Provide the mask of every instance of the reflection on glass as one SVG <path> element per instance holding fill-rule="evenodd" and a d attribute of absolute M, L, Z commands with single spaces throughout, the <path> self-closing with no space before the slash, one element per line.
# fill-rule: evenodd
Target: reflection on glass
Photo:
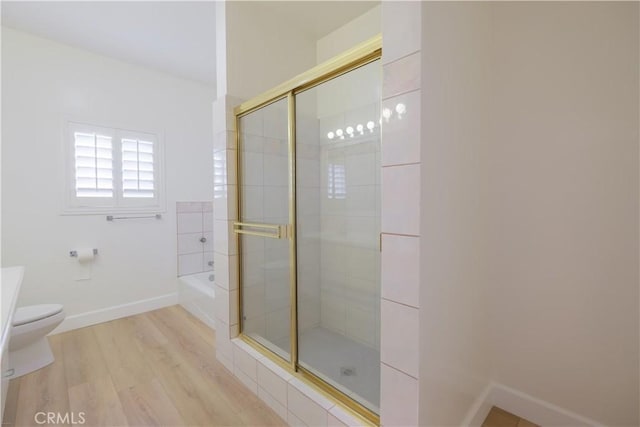
<path fill-rule="evenodd" d="M 274 225 L 289 224 L 288 117 L 286 100 L 280 100 L 240 118 L 239 172 L 240 196 L 240 222 Z M 242 234 L 240 238 L 240 250 L 242 305 L 241 310 L 242 332 L 289 361 L 290 350 L 290 267 L 289 240 Z M 258 227 L 250 230 L 265 232 Z"/>
<path fill-rule="evenodd" d="M 380 190 L 380 101 L 381 73 L 380 65 L 377 61 L 296 95 L 297 233 L 298 337 L 299 365 L 325 380 L 373 411 L 378 412 L 379 400 L 379 324 L 380 276 L 379 272 Z"/>

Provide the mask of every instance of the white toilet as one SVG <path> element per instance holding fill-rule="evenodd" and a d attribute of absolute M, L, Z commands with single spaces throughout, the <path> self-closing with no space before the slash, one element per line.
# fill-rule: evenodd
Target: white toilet
<path fill-rule="evenodd" d="M 46 335 L 54 329 L 64 320 L 65 316 L 62 304 L 42 304 L 16 308 L 14 316 L 10 335 L 9 350 L 10 378 L 15 378 L 32 372 L 48 365 L 55 360 L 47 340 Z"/>

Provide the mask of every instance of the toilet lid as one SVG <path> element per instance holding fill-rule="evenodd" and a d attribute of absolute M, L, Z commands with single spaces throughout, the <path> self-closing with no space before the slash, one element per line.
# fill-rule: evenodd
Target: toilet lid
<path fill-rule="evenodd" d="M 43 319 L 59 313 L 63 310 L 63 306 L 59 304 L 42 304 L 38 305 L 35 305 L 17 308 L 14 315 L 13 322 L 13 326 L 17 326 Z"/>

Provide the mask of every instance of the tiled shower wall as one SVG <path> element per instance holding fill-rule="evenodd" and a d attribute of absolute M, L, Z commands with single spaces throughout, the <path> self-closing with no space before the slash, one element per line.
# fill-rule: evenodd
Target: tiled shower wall
<path fill-rule="evenodd" d="M 213 202 L 208 201 L 204 202 L 176 202 L 177 222 L 178 276 L 180 276 L 213 270 Z M 201 242 L 202 238 L 206 242 Z"/>
<path fill-rule="evenodd" d="M 379 347 L 379 321 L 380 255 L 379 251 L 380 209 L 380 142 L 378 105 L 374 103 L 320 119 L 321 161 L 321 234 L 323 238 L 321 242 L 321 323 L 323 327 L 375 348 Z M 354 136 L 328 138 L 327 134 L 350 126 L 355 129 L 358 124 L 365 124 L 375 120 L 375 126 L 371 131 L 365 127 L 361 135 L 356 129 Z"/>

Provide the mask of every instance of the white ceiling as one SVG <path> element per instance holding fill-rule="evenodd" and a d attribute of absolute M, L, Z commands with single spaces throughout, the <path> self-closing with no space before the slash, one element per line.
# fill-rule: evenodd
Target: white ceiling
<path fill-rule="evenodd" d="M 2 1 L 2 25 L 129 62 L 152 68 L 215 86 L 215 1 Z M 315 39 L 319 39 L 379 4 L 379 1 L 267 1 L 251 3 L 257 8 L 261 8 L 265 16 L 284 25 L 292 25 Z"/>
<path fill-rule="evenodd" d="M 157 69 L 182 77 L 199 81 L 211 85 L 215 85 L 215 2 L 174 1 L 170 2 L 155 1 L 151 2 L 114 2 L 72 1 L 14 2 L 2 1 L 2 25 L 129 62 Z"/>

